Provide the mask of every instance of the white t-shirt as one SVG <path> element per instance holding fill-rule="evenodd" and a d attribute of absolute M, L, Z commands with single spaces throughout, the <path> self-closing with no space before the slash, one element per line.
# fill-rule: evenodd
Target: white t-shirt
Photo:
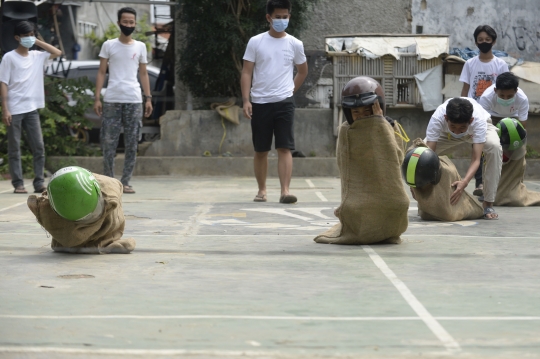
<path fill-rule="evenodd" d="M 528 98 L 524 92 L 519 87 L 515 97 L 514 103 L 509 106 L 502 106 L 497 101 L 497 95 L 495 92 L 495 85 L 492 85 L 484 92 L 479 101 L 479 104 L 491 115 L 497 117 L 516 117 L 521 121 L 526 121 L 528 118 L 529 103 Z"/>
<path fill-rule="evenodd" d="M 293 75 L 294 65 L 299 65 L 306 62 L 306 58 L 302 42 L 289 34 L 282 38 L 274 38 L 267 31 L 251 38 L 248 43 L 243 59 L 255 63 L 253 73 L 251 95 L 253 103 L 273 103 L 281 101 L 293 95 L 294 87 L 294 80 Z"/>
<path fill-rule="evenodd" d="M 8 88 L 8 104 L 9 110 L 12 115 L 24 114 L 45 107 L 44 90 L 44 66 L 51 54 L 46 52 L 31 50 L 26 57 L 22 56 L 14 50 L 5 54 L 2 59 L 0 65 L 0 81 L 6 84 Z"/>
<path fill-rule="evenodd" d="M 461 97 L 471 102 L 473 106 L 473 115 L 474 119 L 466 131 L 467 135 L 464 136 L 464 139 L 471 138 L 473 143 L 485 143 L 488 124 L 491 115 L 477 102 L 471 98 Z M 444 116 L 446 115 L 446 106 L 451 99 L 448 99 L 447 101 L 438 107 L 430 119 L 427 130 L 426 140 L 428 141 L 437 142 L 441 136 L 446 137 L 449 135 L 450 131 Z"/>
<path fill-rule="evenodd" d="M 100 52 L 99 57 L 108 59 L 109 75 L 107 90 L 104 97 L 104 101 L 110 103 L 142 103 L 141 88 L 137 78 L 139 67 L 139 63 L 147 64 L 147 52 L 145 43 L 135 40 L 129 45 L 124 44 L 117 38 L 105 42 L 102 47 Z"/>
<path fill-rule="evenodd" d="M 474 100 L 478 101 L 481 96 L 486 89 L 495 83 L 497 76 L 504 72 L 508 72 L 509 70 L 508 66 L 504 60 L 494 57 L 491 61 L 486 63 L 479 60 L 478 55 L 467 61 L 464 66 L 459 80 L 470 85 L 469 91 L 467 97 L 473 98 Z"/>

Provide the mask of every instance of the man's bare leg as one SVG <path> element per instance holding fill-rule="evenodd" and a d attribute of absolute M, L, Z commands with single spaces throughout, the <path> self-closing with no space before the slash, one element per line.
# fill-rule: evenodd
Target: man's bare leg
<path fill-rule="evenodd" d="M 266 181 L 268 169 L 268 151 L 266 152 L 255 152 L 254 159 L 254 171 L 258 186 L 258 192 L 257 196 L 260 197 L 266 196 L 267 192 L 266 185 Z"/>
<path fill-rule="evenodd" d="M 289 190 L 292 174 L 293 160 L 291 151 L 289 149 L 277 148 L 278 156 L 278 173 L 280 181 L 281 189 L 281 196 L 287 195 L 289 194 Z"/>

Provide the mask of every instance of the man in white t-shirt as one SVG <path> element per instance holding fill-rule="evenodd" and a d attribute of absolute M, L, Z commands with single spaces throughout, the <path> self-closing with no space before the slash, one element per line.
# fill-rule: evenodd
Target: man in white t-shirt
<path fill-rule="evenodd" d="M 289 0 L 268 0 L 266 17 L 271 26 L 269 31 L 253 37 L 249 40 L 244 57 L 244 63 L 241 78 L 241 85 L 243 101 L 243 112 L 245 117 L 251 119 L 252 135 L 255 153 L 254 160 L 254 170 L 258 185 L 258 192 L 253 201 L 266 203 L 267 197 L 266 181 L 268 165 L 268 154 L 271 149 L 272 140 L 275 135 L 275 147 L 278 153 L 278 171 L 281 187 L 280 203 L 297 203 L 297 198 L 288 192 L 292 174 L 292 157 L 291 150 L 295 149 L 293 128 L 294 124 L 294 111 L 295 107 L 293 93 L 300 88 L 308 73 L 308 68 L 302 42 L 285 32 L 290 18 L 291 4 Z M 295 65 L 298 70 L 296 76 L 292 78 Z"/>
<path fill-rule="evenodd" d="M 100 136 L 104 159 L 104 174 L 110 177 L 114 177 L 114 159 L 120 135 L 123 127 L 125 150 L 124 168 L 121 180 L 123 187 L 123 193 L 135 193 L 129 182 L 132 176 L 135 164 L 139 133 L 142 121 L 143 112 L 141 88 L 137 79 L 138 73 L 145 96 L 144 107 L 144 116 L 149 117 L 152 112 L 150 85 L 146 66 L 147 62 L 147 52 L 145 43 L 133 39 L 131 35 L 135 29 L 136 23 L 136 11 L 128 6 L 118 10 L 118 22 L 121 32 L 119 38 L 106 41 L 103 45 L 100 52 L 100 66 L 97 77 L 94 109 L 98 116 L 102 116 L 102 124 Z M 104 98 L 104 104 L 101 103 L 101 93 L 107 70 L 109 66 L 109 76 L 107 89 Z"/>
<path fill-rule="evenodd" d="M 478 168 L 483 151 L 485 156 L 484 201 L 484 219 L 498 219 L 498 215 L 493 208 L 502 166 L 502 149 L 496 127 L 492 125 L 490 115 L 475 100 L 463 97 L 450 99 L 438 107 L 432 116 L 428 125 L 425 143 L 438 154 L 445 152 L 465 142 L 473 145 L 472 159 L 466 175 L 463 179 L 452 184 L 456 188 L 450 199 L 451 204 L 456 204 Z"/>
<path fill-rule="evenodd" d="M 34 24 L 27 21 L 21 21 L 15 25 L 14 34 L 15 39 L 19 44 L 17 48 L 4 55 L 0 64 L 0 95 L 2 99 L 2 121 L 7 126 L 8 136 L 8 149 L 9 167 L 14 193 L 27 193 L 24 184 L 21 162 L 20 143 L 21 134 L 23 129 L 32 152 L 35 177 L 33 183 L 35 193 L 40 193 L 45 190 L 44 177 L 45 153 L 40 118 L 37 110 L 45 107 L 44 84 L 44 65 L 47 60 L 56 58 L 62 54 L 60 50 L 46 43 L 35 38 Z M 28 51 L 34 44 L 46 51 Z"/>
<path fill-rule="evenodd" d="M 496 84 L 491 86 L 484 92 L 479 101 L 480 105 L 489 113 L 495 122 L 503 118 L 509 117 L 516 118 L 520 121 L 524 128 L 526 128 L 526 122 L 528 118 L 529 104 L 528 98 L 524 92 L 519 88 L 519 78 L 509 71 L 501 74 L 497 77 Z"/>

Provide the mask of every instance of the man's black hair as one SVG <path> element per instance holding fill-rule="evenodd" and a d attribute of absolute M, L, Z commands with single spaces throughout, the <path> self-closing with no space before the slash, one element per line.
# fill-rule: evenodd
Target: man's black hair
<path fill-rule="evenodd" d="M 484 32 L 492 38 L 493 42 L 495 42 L 497 38 L 497 34 L 496 32 L 491 26 L 487 25 L 479 25 L 474 32 L 474 39 L 476 44 L 478 35 L 482 32 Z"/>
<path fill-rule="evenodd" d="M 136 19 L 137 16 L 136 11 L 136 10 L 130 7 L 122 7 L 118 12 L 118 21 L 120 21 L 123 13 L 130 13 L 134 15 Z"/>
<path fill-rule="evenodd" d="M 519 80 L 517 76 L 516 76 L 511 72 L 505 72 L 497 76 L 495 88 L 496 87 L 497 90 L 513 90 L 517 91 L 517 89 L 519 85 Z"/>
<path fill-rule="evenodd" d="M 14 34 L 15 35 L 19 36 L 30 33 L 35 31 L 35 27 L 33 23 L 28 21 L 20 21 L 15 25 Z"/>
<path fill-rule="evenodd" d="M 292 6 L 290 0 L 268 0 L 266 6 L 267 14 L 271 15 L 274 13 L 275 9 L 287 9 L 289 13 L 291 12 L 292 8 Z"/>
<path fill-rule="evenodd" d="M 473 113 L 473 106 L 471 102 L 465 99 L 461 98 L 452 98 L 448 103 L 446 107 L 446 114 L 448 121 L 457 124 L 462 124 L 467 123 L 471 120 Z"/>

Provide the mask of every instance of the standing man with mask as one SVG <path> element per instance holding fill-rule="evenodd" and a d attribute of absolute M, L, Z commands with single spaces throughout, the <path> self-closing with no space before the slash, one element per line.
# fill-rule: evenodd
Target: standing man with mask
<path fill-rule="evenodd" d="M 100 54 L 100 67 L 97 74 L 94 110 L 98 116 L 102 116 L 101 141 L 104 158 L 104 174 L 110 177 L 114 177 L 114 159 L 122 127 L 124 131 L 125 159 L 123 173 L 121 180 L 123 187 L 123 193 L 135 193 L 129 182 L 132 176 L 136 159 L 138 136 L 143 114 L 141 88 L 137 79 L 138 72 L 145 96 L 144 107 L 144 116 L 148 117 L 152 113 L 151 94 L 148 74 L 146 66 L 147 62 L 147 51 L 144 43 L 133 39 L 131 35 L 135 29 L 136 23 L 136 11 L 128 6 L 118 10 L 118 22 L 121 32 L 119 38 L 107 41 L 103 44 Z M 101 101 L 101 93 L 107 70 L 109 66 L 109 77 L 107 90 L 104 97 L 104 105 Z"/>
<path fill-rule="evenodd" d="M 293 163 L 291 151 L 295 149 L 294 136 L 294 114 L 295 106 L 293 93 L 300 88 L 308 73 L 308 68 L 302 42 L 285 32 L 291 15 L 291 4 L 289 0 L 268 0 L 266 18 L 270 25 L 270 30 L 251 38 L 246 49 L 241 79 L 241 84 L 243 103 L 243 113 L 246 118 L 251 119 L 252 135 L 255 153 L 254 160 L 254 171 L 258 186 L 258 192 L 253 201 L 258 202 L 267 202 L 266 180 L 268 167 L 268 154 L 271 149 L 273 137 L 275 137 L 275 147 L 278 153 L 278 171 L 281 187 L 280 203 L 297 203 L 297 198 L 289 192 Z M 297 69 L 296 77 L 292 78 L 295 65 Z"/>
<path fill-rule="evenodd" d="M 468 97 L 478 101 L 486 89 L 492 85 L 500 74 L 509 71 L 507 63 L 493 55 L 492 48 L 496 44 L 497 34 L 495 30 L 489 25 L 480 25 L 475 30 L 473 34 L 476 46 L 480 49 L 479 55 L 467 60 L 460 76 L 460 81 L 463 82 L 461 97 Z M 480 196 L 480 200 L 483 195 L 483 182 L 482 178 L 483 160 L 483 156 L 475 176 L 476 188 L 473 194 Z"/>
<path fill-rule="evenodd" d="M 8 152 L 10 173 L 15 193 L 27 193 L 24 184 L 21 162 L 20 143 L 21 133 L 24 128 L 33 157 L 33 165 L 35 176 L 33 183 L 36 194 L 45 191 L 44 178 L 45 152 L 38 109 L 45 107 L 44 84 L 44 65 L 46 60 L 57 58 L 62 54 L 60 50 L 42 41 L 36 39 L 35 34 L 34 24 L 27 21 L 21 21 L 15 25 L 15 40 L 20 43 L 17 48 L 5 54 L 0 64 L 0 95 L 2 99 L 2 121 L 7 126 L 8 134 Z M 34 44 L 46 51 L 28 51 Z"/>

